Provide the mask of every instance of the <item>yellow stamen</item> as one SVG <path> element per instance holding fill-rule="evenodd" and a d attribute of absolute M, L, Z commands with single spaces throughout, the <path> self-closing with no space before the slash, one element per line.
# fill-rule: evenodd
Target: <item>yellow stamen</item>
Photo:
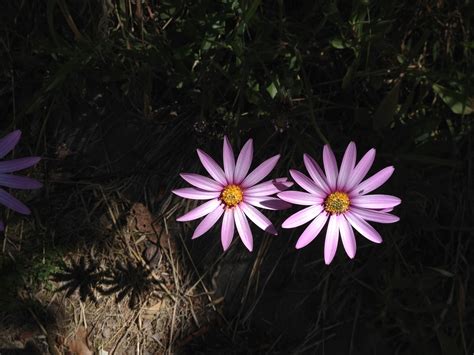
<path fill-rule="evenodd" d="M 325 199 L 324 204 L 324 208 L 328 213 L 335 214 L 340 214 L 345 212 L 349 209 L 350 201 L 349 197 L 346 193 L 337 191 L 332 193 Z"/>
<path fill-rule="evenodd" d="M 223 190 L 220 196 L 221 201 L 229 208 L 234 207 L 240 203 L 243 199 L 243 192 L 241 188 L 239 186 L 235 185 L 227 185 Z"/>

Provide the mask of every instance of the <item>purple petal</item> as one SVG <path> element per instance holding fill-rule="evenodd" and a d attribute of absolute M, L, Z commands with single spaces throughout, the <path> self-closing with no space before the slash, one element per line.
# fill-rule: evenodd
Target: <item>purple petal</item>
<path fill-rule="evenodd" d="M 314 205 L 303 209 L 295 213 L 286 219 L 282 224 L 282 228 L 288 229 L 297 227 L 302 225 L 312 220 L 318 216 L 323 210 L 322 205 Z"/>
<path fill-rule="evenodd" d="M 296 249 L 303 248 L 316 238 L 324 226 L 329 216 L 325 213 L 321 213 L 308 225 L 299 238 L 296 245 Z"/>
<path fill-rule="evenodd" d="M 276 235 L 278 234 L 275 228 L 269 219 L 254 207 L 246 203 L 242 203 L 239 205 L 241 209 L 249 219 L 253 222 L 261 229 L 271 234 Z"/>
<path fill-rule="evenodd" d="M 296 170 L 290 169 L 290 174 L 297 184 L 303 188 L 305 190 L 319 197 L 324 198 L 328 195 L 327 194 L 315 184 L 312 180 L 302 173 Z"/>
<path fill-rule="evenodd" d="M 221 192 L 223 188 L 223 185 L 222 185 L 216 181 L 209 178 L 197 174 L 191 173 L 181 173 L 180 176 L 186 181 L 192 185 L 203 190 L 216 192 L 217 191 Z"/>
<path fill-rule="evenodd" d="M 219 197 L 221 192 L 217 191 L 207 191 L 195 188 L 182 188 L 180 189 L 171 190 L 173 191 L 171 192 L 178 196 L 189 199 L 198 200 L 207 200 Z"/>
<path fill-rule="evenodd" d="M 381 209 L 394 207 L 400 204 L 401 200 L 397 197 L 389 195 L 374 194 L 372 195 L 363 195 L 354 197 L 350 199 L 352 205 L 356 207 L 365 208 Z"/>
<path fill-rule="evenodd" d="M 31 212 L 29 208 L 20 201 L 14 197 L 4 190 L 0 188 L 0 204 L 1 204 L 17 212 L 22 214 L 29 215 Z"/>
<path fill-rule="evenodd" d="M 353 230 L 350 224 L 343 215 L 339 215 L 338 222 L 341 238 L 344 248 L 348 256 L 352 259 L 355 257 L 357 247 L 356 246 L 356 242 Z"/>
<path fill-rule="evenodd" d="M 244 196 L 244 200 L 245 202 L 257 207 L 266 209 L 271 210 L 282 210 L 290 208 L 291 204 L 281 200 L 279 198 L 266 196 Z"/>
<path fill-rule="evenodd" d="M 235 224 L 240 237 L 243 243 L 249 251 L 253 251 L 253 239 L 252 234 L 247 218 L 239 207 L 239 206 L 233 207 L 234 218 Z"/>
<path fill-rule="evenodd" d="M 233 184 L 234 180 L 235 160 L 235 159 L 232 147 L 227 137 L 227 136 L 224 137 L 223 150 L 223 154 L 224 170 L 228 185 L 229 184 Z"/>
<path fill-rule="evenodd" d="M 350 176 L 354 168 L 356 159 L 356 146 L 354 142 L 350 142 L 346 150 L 342 161 L 340 170 L 337 181 L 337 189 L 344 191 L 347 184 Z"/>
<path fill-rule="evenodd" d="M 331 190 L 334 191 L 336 188 L 338 173 L 337 161 L 329 145 L 325 145 L 323 149 L 323 158 L 324 168 L 328 184 Z"/>
<path fill-rule="evenodd" d="M 273 194 L 284 191 L 290 187 L 293 186 L 293 182 L 287 181 L 287 178 L 279 178 L 267 181 L 251 187 L 245 190 L 244 193 L 245 196 L 255 196 L 255 197 L 272 195 Z"/>
<path fill-rule="evenodd" d="M 398 222 L 400 218 L 397 216 L 387 213 L 380 211 L 371 210 L 354 207 L 351 207 L 350 210 L 355 214 L 367 221 L 371 221 L 381 223 L 385 223 L 385 224 Z"/>
<path fill-rule="evenodd" d="M 331 263 L 335 255 L 337 249 L 339 237 L 339 227 L 338 223 L 339 215 L 332 215 L 329 220 L 328 226 L 326 234 L 324 249 L 324 254 L 325 264 L 328 265 Z"/>
<path fill-rule="evenodd" d="M 28 177 L 3 174 L 0 174 L 0 186 L 4 186 L 6 187 L 20 189 L 37 189 L 43 187 L 42 183 L 34 179 Z"/>
<path fill-rule="evenodd" d="M 197 148 L 197 153 L 199 157 L 201 162 L 206 170 L 210 175 L 213 179 L 220 183 L 220 184 L 225 185 L 227 184 L 227 180 L 221 167 L 207 154 L 201 150 Z"/>
<path fill-rule="evenodd" d="M 297 191 L 285 191 L 278 194 L 277 195 L 279 198 L 287 202 L 299 205 L 311 205 L 322 204 L 324 200 L 317 196 L 309 193 Z"/>
<path fill-rule="evenodd" d="M 13 150 L 16 145 L 19 141 L 21 136 L 21 132 L 20 130 L 16 130 L 12 132 L 11 132 L 1 139 L 0 140 L 0 158 L 2 158 L 8 154 L 11 150 Z"/>
<path fill-rule="evenodd" d="M 360 195 L 364 195 L 371 192 L 376 189 L 382 185 L 390 178 L 394 171 L 394 166 L 390 166 L 385 168 L 380 171 L 353 188 L 350 194 L 352 196 Z"/>
<path fill-rule="evenodd" d="M 217 208 L 206 216 L 200 223 L 195 230 L 193 234 L 192 239 L 195 239 L 199 237 L 205 233 L 215 225 L 215 224 L 222 215 L 224 213 L 224 209 L 222 206 L 221 208 Z"/>
<path fill-rule="evenodd" d="M 41 159 L 40 157 L 24 157 L 26 158 L 21 158 L 8 161 L 4 161 L 0 162 L 0 173 L 8 173 L 18 171 L 23 169 L 28 168 L 38 163 Z"/>
<path fill-rule="evenodd" d="M 376 151 L 372 148 L 366 153 L 355 167 L 352 172 L 346 185 L 346 190 L 349 191 L 359 184 L 366 175 L 370 169 L 373 163 L 375 156 Z"/>
<path fill-rule="evenodd" d="M 5 227 L 3 221 L 0 221 L 0 232 L 3 231 L 4 231 Z"/>
<path fill-rule="evenodd" d="M 194 220 L 202 217 L 212 212 L 220 205 L 220 201 L 217 199 L 213 199 L 195 208 L 184 215 L 182 216 L 177 218 L 176 220 L 180 222 L 184 222 Z"/>
<path fill-rule="evenodd" d="M 262 163 L 256 168 L 245 178 L 241 184 L 244 189 L 248 187 L 253 186 L 258 183 L 262 180 L 272 171 L 281 156 L 279 154 L 266 160 Z"/>
<path fill-rule="evenodd" d="M 241 151 L 238 157 L 235 168 L 234 175 L 234 184 L 240 184 L 246 176 L 248 172 L 252 162 L 253 156 L 253 140 L 249 139 L 244 146 Z"/>
<path fill-rule="evenodd" d="M 378 232 L 370 225 L 365 221 L 359 217 L 355 214 L 349 211 L 345 213 L 345 216 L 352 226 L 355 229 L 363 236 L 369 240 L 375 243 L 382 243 L 382 238 Z"/>
<path fill-rule="evenodd" d="M 221 241 L 223 248 L 225 252 L 229 247 L 232 241 L 234 233 L 234 215 L 232 210 L 228 209 L 226 209 L 224 213 L 222 224 L 221 233 Z"/>
<path fill-rule="evenodd" d="M 316 184 L 319 187 L 325 192 L 328 194 L 332 191 L 330 189 L 326 179 L 322 170 L 319 166 L 314 159 L 307 154 L 304 154 L 303 158 L 305 166 L 310 176 Z"/>

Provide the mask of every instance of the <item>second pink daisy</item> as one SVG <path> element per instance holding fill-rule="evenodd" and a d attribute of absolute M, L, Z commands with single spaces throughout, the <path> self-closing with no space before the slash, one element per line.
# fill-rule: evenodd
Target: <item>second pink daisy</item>
<path fill-rule="evenodd" d="M 356 144 L 351 141 L 346 150 L 339 170 L 334 154 L 328 145 L 324 146 L 323 154 L 324 172 L 314 160 L 308 155 L 304 154 L 304 164 L 311 178 L 296 170 L 290 170 L 290 174 L 297 184 L 307 192 L 293 191 L 286 191 L 278 194 L 279 198 L 293 204 L 308 206 L 286 219 L 282 224 L 282 228 L 294 228 L 311 221 L 297 241 L 296 248 L 303 248 L 316 238 L 328 220 L 324 251 L 324 259 L 326 264 L 330 264 L 334 257 L 336 252 L 340 236 L 347 255 L 353 259 L 356 253 L 356 243 L 353 228 L 370 241 L 381 244 L 382 240 L 380 234 L 367 222 L 390 223 L 398 222 L 399 218 L 389 213 L 393 208 L 401 203 L 400 199 L 394 196 L 369 193 L 381 186 L 389 179 L 395 169 L 391 166 L 387 167 L 362 182 L 372 165 L 375 157 L 375 149 L 369 150 L 356 166 Z"/>

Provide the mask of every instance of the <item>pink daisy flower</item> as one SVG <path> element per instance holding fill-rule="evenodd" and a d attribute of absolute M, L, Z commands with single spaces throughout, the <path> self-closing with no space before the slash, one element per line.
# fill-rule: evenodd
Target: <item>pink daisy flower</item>
<path fill-rule="evenodd" d="M 271 221 L 260 212 L 256 207 L 272 210 L 279 210 L 288 208 L 292 205 L 270 195 L 286 190 L 294 184 L 285 178 L 280 178 L 260 183 L 275 167 L 280 155 L 273 156 L 262 163 L 248 174 L 253 158 L 253 142 L 250 138 L 242 149 L 236 161 L 230 144 L 226 136 L 224 137 L 223 152 L 223 169 L 208 155 L 199 149 L 197 151 L 200 160 L 206 170 L 212 178 L 190 173 L 184 173 L 180 174 L 183 179 L 194 186 L 173 190 L 174 194 L 184 198 L 208 201 L 178 218 L 177 221 L 184 222 L 204 217 L 195 230 L 192 239 L 198 238 L 214 226 L 222 216 L 221 239 L 223 249 L 227 250 L 230 245 L 234 235 L 234 224 L 244 245 L 252 252 L 253 246 L 253 238 L 248 219 L 254 223 L 261 229 L 272 234 L 277 235 L 276 230 Z"/>
<path fill-rule="evenodd" d="M 297 241 L 296 248 L 303 248 L 316 238 L 329 219 L 324 248 L 324 258 L 326 264 L 330 264 L 334 257 L 337 248 L 340 234 L 345 251 L 350 258 L 354 258 L 356 251 L 356 243 L 353 228 L 370 241 L 381 244 L 382 240 L 380 234 L 367 222 L 390 223 L 398 222 L 399 218 L 389 213 L 393 208 L 401 203 L 400 199 L 394 196 L 378 194 L 367 195 L 382 185 L 389 179 L 394 170 L 393 166 L 386 167 L 366 180 L 362 181 L 371 167 L 375 157 L 375 149 L 369 150 L 356 166 L 356 143 L 350 142 L 345 153 L 339 170 L 334 154 L 328 145 L 324 146 L 323 154 L 324 172 L 314 160 L 308 155 L 304 153 L 304 163 L 311 179 L 297 170 L 290 170 L 291 175 L 295 182 L 307 192 L 293 191 L 279 192 L 278 197 L 287 202 L 299 205 L 308 206 L 286 219 L 282 224 L 282 228 L 294 228 L 311 221 Z"/>
<path fill-rule="evenodd" d="M 37 189 L 42 187 L 42 183 L 29 177 L 14 175 L 12 173 L 28 168 L 35 165 L 40 161 L 40 157 L 26 157 L 10 160 L 4 160 L 0 161 L 0 186 L 3 187 L 15 189 Z M 2 188 L 0 188 L 0 204 L 21 214 L 28 215 L 31 213 L 29 208 Z M 4 137 L 0 139 L 0 159 L 2 159 L 15 148 L 21 137 L 21 130 L 15 130 Z M 0 231 L 4 231 L 4 223 L 0 219 Z"/>

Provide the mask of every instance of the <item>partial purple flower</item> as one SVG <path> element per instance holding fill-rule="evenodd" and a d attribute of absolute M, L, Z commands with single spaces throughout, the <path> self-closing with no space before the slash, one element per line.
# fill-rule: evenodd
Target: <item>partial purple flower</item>
<path fill-rule="evenodd" d="M 294 181 L 306 191 L 287 191 L 277 194 L 281 199 L 290 203 L 308 206 L 283 221 L 282 228 L 294 228 L 311 221 L 297 241 L 296 248 L 303 248 L 316 238 L 328 220 L 324 251 L 325 264 L 330 264 L 335 255 L 340 235 L 345 251 L 350 258 L 354 258 L 356 251 L 356 243 L 353 228 L 370 241 L 381 244 L 382 240 L 380 234 L 367 222 L 390 223 L 398 222 L 399 218 L 389 213 L 393 208 L 401 203 L 400 199 L 394 196 L 377 194 L 368 194 L 382 185 L 389 179 L 395 169 L 391 166 L 387 167 L 362 182 L 374 162 L 375 154 L 375 149 L 369 150 L 356 166 L 356 144 L 351 141 L 346 150 L 339 170 L 333 153 L 328 145 L 324 146 L 323 154 L 324 172 L 316 162 L 308 155 L 304 153 L 304 163 L 310 177 L 296 170 L 289 170 Z"/>
<path fill-rule="evenodd" d="M 0 186 L 17 189 L 34 189 L 41 188 L 42 184 L 38 181 L 28 177 L 12 175 L 11 173 L 28 168 L 39 162 L 40 157 L 27 157 L 4 161 L 0 161 Z M 0 188 L 0 204 L 17 212 L 22 214 L 29 215 L 31 212 L 29 208 L 2 188 Z M 4 158 L 8 153 L 12 151 L 19 141 L 21 136 L 21 130 L 17 130 L 10 133 L 5 137 L 0 139 L 0 159 Z M 2 221 L 0 221 L 0 230 L 4 230 L 4 225 Z"/>
<path fill-rule="evenodd" d="M 253 238 L 248 219 L 254 223 L 261 229 L 272 234 L 277 235 L 276 230 L 271 221 L 260 212 L 256 207 L 271 210 L 279 210 L 288 208 L 292 205 L 270 195 L 286 190 L 294 184 L 285 178 L 279 178 L 265 182 L 261 182 L 274 168 L 280 156 L 276 155 L 268 159 L 255 168 L 252 172 L 248 173 L 253 159 L 253 142 L 250 138 L 243 147 L 236 161 L 233 151 L 228 139 L 224 136 L 223 153 L 223 169 L 206 153 L 198 149 L 197 153 L 201 162 L 211 178 L 191 173 L 182 173 L 181 177 L 195 187 L 189 187 L 173 190 L 174 194 L 184 198 L 199 200 L 209 200 L 177 219 L 177 221 L 184 222 L 204 217 L 195 230 L 192 239 L 198 238 L 212 228 L 222 216 L 221 239 L 223 249 L 227 250 L 233 238 L 235 226 L 240 237 L 245 246 L 252 252 L 253 246 Z"/>

